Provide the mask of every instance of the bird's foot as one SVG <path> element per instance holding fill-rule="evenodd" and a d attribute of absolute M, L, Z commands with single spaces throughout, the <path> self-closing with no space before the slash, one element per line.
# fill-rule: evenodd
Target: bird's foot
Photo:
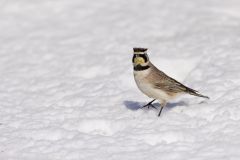
<path fill-rule="evenodd" d="M 166 101 L 163 101 L 160 105 L 161 106 L 158 116 L 159 118 L 161 114 L 163 109 L 166 105 Z"/>
<path fill-rule="evenodd" d="M 163 106 L 162 106 L 159 112 L 158 116 L 159 118 L 163 109 Z"/>
<path fill-rule="evenodd" d="M 148 107 L 148 109 L 151 107 L 157 109 L 152 103 L 156 100 L 155 99 L 153 100 L 147 104 L 140 108 L 143 108 Z"/>

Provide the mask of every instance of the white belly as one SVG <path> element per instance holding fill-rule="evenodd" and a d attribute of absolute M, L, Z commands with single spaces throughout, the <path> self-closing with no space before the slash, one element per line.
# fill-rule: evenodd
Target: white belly
<path fill-rule="evenodd" d="M 148 83 L 146 79 L 145 79 L 147 76 L 149 72 L 149 70 L 145 70 L 147 71 L 135 71 L 134 74 L 135 81 L 139 89 L 146 95 L 151 98 L 161 100 L 167 100 L 171 98 L 169 95 L 168 95 L 163 91 L 159 89 L 154 88 L 153 85 L 153 84 Z"/>

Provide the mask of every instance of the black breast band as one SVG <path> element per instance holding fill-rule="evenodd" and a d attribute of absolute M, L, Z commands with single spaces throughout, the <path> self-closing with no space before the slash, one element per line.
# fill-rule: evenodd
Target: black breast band
<path fill-rule="evenodd" d="M 150 66 L 146 66 L 136 65 L 138 66 L 134 66 L 134 70 L 137 71 L 142 71 L 147 69 L 151 67 Z"/>

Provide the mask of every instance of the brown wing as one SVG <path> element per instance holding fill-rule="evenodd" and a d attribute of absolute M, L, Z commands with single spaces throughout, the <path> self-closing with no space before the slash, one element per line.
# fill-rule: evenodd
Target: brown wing
<path fill-rule="evenodd" d="M 149 78 L 151 82 L 154 86 L 154 88 L 160 89 L 165 91 L 168 92 L 174 93 L 187 92 L 198 92 L 194 90 L 190 88 L 189 88 L 172 78 L 167 75 L 163 72 L 159 70 L 152 64 L 150 64 L 151 66 L 152 71 L 149 76 L 151 78 Z"/>

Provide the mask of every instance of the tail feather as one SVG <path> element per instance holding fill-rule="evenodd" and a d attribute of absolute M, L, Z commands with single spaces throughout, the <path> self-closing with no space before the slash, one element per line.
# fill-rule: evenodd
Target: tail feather
<path fill-rule="evenodd" d="M 192 95 L 204 98 L 209 99 L 211 99 L 207 96 L 203 95 L 199 93 L 197 93 L 199 92 L 190 88 L 187 88 L 187 94 L 188 92 L 191 96 Z"/>

